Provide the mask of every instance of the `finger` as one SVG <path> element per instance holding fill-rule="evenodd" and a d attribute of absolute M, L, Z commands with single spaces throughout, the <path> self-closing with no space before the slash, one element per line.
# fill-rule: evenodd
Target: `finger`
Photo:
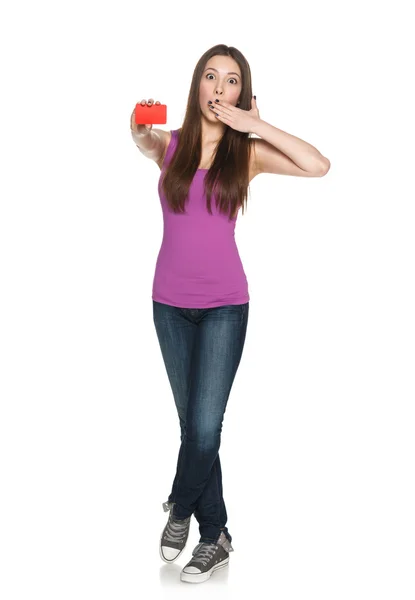
<path fill-rule="evenodd" d="M 215 111 L 219 113 L 219 114 L 228 115 L 230 114 L 230 111 L 224 107 L 217 103 L 213 104 L 208 106 L 210 106 L 212 111 L 215 112 Z"/>
<path fill-rule="evenodd" d="M 222 114 L 222 111 L 220 107 L 212 105 L 208 105 L 210 106 L 211 113 L 212 112 L 215 114 Z"/>
<path fill-rule="evenodd" d="M 229 122 L 229 117 L 223 113 L 215 113 L 215 118 L 218 120 L 225 122 Z"/>
<path fill-rule="evenodd" d="M 153 100 L 152 98 L 148 100 L 148 104 L 150 104 L 154 103 L 154 98 Z"/>
<path fill-rule="evenodd" d="M 215 105 L 218 105 L 223 107 L 224 108 L 235 108 L 235 106 L 222 100 L 218 101 L 220 102 L 215 102 Z"/>
<path fill-rule="evenodd" d="M 214 105 L 220 107 L 224 110 L 229 112 L 236 107 L 234 105 L 221 101 L 217 103 L 216 104 L 216 101 Z"/>

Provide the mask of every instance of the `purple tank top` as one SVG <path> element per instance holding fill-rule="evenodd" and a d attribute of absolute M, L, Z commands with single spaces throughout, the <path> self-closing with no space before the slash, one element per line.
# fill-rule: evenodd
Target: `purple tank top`
<path fill-rule="evenodd" d="M 217 209 L 215 195 L 211 197 L 212 216 L 207 209 L 203 185 L 208 169 L 198 169 L 191 184 L 185 206 L 186 212 L 182 214 L 174 213 L 170 208 L 161 187 L 161 178 L 176 149 L 178 140 L 178 130 L 173 130 L 162 167 L 158 184 L 158 190 L 163 214 L 164 228 L 162 243 L 157 260 L 153 282 L 152 299 L 158 302 L 184 308 L 207 308 L 230 304 L 237 305 L 249 302 L 248 283 L 240 258 L 235 239 L 235 228 L 237 217 L 231 219 Z"/>

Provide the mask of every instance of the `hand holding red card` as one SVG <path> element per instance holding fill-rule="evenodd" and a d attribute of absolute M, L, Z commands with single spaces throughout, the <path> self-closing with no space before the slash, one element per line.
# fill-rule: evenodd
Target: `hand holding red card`
<path fill-rule="evenodd" d="M 136 104 L 135 113 L 135 124 L 166 124 L 167 120 L 167 106 L 164 104 L 162 104 L 158 101 L 155 102 L 151 99 L 147 102 L 144 100 Z"/>

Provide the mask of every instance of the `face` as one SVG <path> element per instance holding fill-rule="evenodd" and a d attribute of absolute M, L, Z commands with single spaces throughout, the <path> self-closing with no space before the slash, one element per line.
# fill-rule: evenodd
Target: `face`
<path fill-rule="evenodd" d="M 208 102 L 210 101 L 215 104 L 215 99 L 223 100 L 235 106 L 238 102 L 242 87 L 241 71 L 237 62 L 230 57 L 217 55 L 209 59 L 202 74 L 200 85 L 199 97 L 202 113 L 208 117 L 210 121 L 217 120 L 213 110 L 209 108 Z"/>

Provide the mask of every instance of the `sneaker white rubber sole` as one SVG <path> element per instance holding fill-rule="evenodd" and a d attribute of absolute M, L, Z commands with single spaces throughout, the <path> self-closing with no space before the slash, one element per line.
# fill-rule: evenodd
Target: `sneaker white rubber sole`
<path fill-rule="evenodd" d="M 188 573 L 182 570 L 180 576 L 181 581 L 192 583 L 200 583 L 205 581 L 210 578 L 213 572 L 229 565 L 229 556 L 222 561 L 214 566 L 208 571 L 200 573 Z"/>

